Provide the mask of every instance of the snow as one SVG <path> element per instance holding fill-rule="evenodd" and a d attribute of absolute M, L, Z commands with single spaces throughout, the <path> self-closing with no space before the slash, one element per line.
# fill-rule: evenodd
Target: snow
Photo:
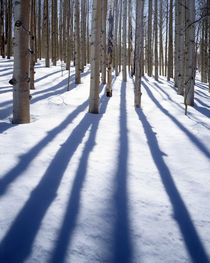
<path fill-rule="evenodd" d="M 106 86 L 100 85 L 100 115 L 88 114 L 88 103 L 90 76 L 90 69 L 88 65 L 82 75 L 82 84 L 74 85 L 74 66 L 71 67 L 71 89 L 67 92 L 68 71 L 61 72 L 61 65 L 45 69 L 43 60 L 36 65 L 36 90 L 32 91 L 31 110 L 31 124 L 11 125 L 12 113 L 12 88 L 8 83 L 12 76 L 13 61 L 0 58 L 0 158 L 1 162 L 0 173 L 0 263 L 15 263 L 24 262 L 28 263 L 93 262 L 135 262 L 148 263 L 171 262 L 175 263 L 192 262 L 210 262 L 210 210 L 209 206 L 210 194 L 210 97 L 207 84 L 201 83 L 198 76 L 195 89 L 195 107 L 188 107 L 188 116 L 184 115 L 183 97 L 177 95 L 172 81 L 168 82 L 164 77 L 160 77 L 159 82 L 147 76 L 143 77 L 142 86 L 142 109 L 134 109 L 133 80 L 128 76 L 128 83 L 123 83 L 121 73 L 117 78 L 113 76 L 113 98 L 107 98 L 105 91 Z"/>

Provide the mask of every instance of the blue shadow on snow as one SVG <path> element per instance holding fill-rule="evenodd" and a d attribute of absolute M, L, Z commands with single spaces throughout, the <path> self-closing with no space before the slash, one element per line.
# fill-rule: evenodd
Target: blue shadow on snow
<path fill-rule="evenodd" d="M 142 110 L 140 109 L 136 109 L 137 114 L 141 123 L 142 123 L 149 147 L 152 157 L 161 177 L 162 182 L 167 193 L 173 208 L 174 213 L 174 217 L 177 222 L 184 239 L 186 247 L 190 256 L 191 256 L 192 262 L 197 263 L 209 263 L 208 257 L 202 244 L 198 234 L 194 226 L 189 213 L 177 189 L 169 169 L 166 164 L 163 158 L 163 153 L 160 149 L 156 135 L 153 131 L 151 126 Z"/>

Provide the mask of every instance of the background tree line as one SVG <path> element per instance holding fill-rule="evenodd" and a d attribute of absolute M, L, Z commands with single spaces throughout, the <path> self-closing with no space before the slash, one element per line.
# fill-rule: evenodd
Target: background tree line
<path fill-rule="evenodd" d="M 61 61 L 61 71 L 64 67 L 69 73 L 70 80 L 70 65 L 75 66 L 75 75 L 74 80 L 77 85 L 81 82 L 81 74 L 87 64 L 91 64 L 90 94 L 89 113 L 99 113 L 99 83 L 106 84 L 107 96 L 112 97 L 112 89 L 111 82 L 113 69 L 117 77 L 122 70 L 122 81 L 127 82 L 127 74 L 135 76 L 134 101 L 135 107 L 141 107 L 141 78 L 145 73 L 150 77 L 154 76 L 157 82 L 160 75 L 166 76 L 168 80 L 173 79 L 177 90 L 177 94 L 184 96 L 185 111 L 187 115 L 187 105 L 194 105 L 194 89 L 196 70 L 200 72 L 202 82 L 210 82 L 210 0 L 89 0 L 0 0 L 0 55 L 9 59 L 14 55 L 14 67 L 13 78 L 9 81 L 13 86 L 13 98 L 14 104 L 13 123 L 24 123 L 30 121 L 30 89 L 35 89 L 34 82 L 34 64 L 41 59 L 45 59 L 45 67 L 56 66 L 58 61 Z M 67 90 L 71 89 L 69 79 Z"/>

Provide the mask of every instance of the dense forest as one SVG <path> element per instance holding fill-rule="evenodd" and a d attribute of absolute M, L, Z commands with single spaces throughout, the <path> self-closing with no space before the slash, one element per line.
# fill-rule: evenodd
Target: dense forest
<path fill-rule="evenodd" d="M 0 263 L 191 263 L 210 263 L 210 258 L 210 102 L 210 0 L 0 0 Z"/>
<path fill-rule="evenodd" d="M 194 86 L 196 71 L 200 72 L 202 82 L 209 83 L 210 73 L 210 32 L 210 18 L 209 13 L 210 1 L 202 0 L 198 1 L 192 0 L 181 1 L 177 0 L 163 1 L 153 0 L 146 1 L 118 0 L 102 1 L 70 0 L 43 0 L 18 1 L 6 0 L 1 0 L 0 9 L 1 18 L 0 35 L 0 53 L 2 58 L 14 56 L 14 73 L 10 83 L 14 88 L 13 92 L 14 110 L 13 123 L 26 123 L 30 121 L 29 104 L 30 93 L 29 89 L 35 89 L 34 80 L 34 66 L 38 59 L 45 58 L 46 67 L 55 66 L 58 60 L 63 62 L 67 71 L 73 61 L 75 68 L 75 83 L 79 84 L 81 80 L 81 74 L 84 70 L 84 65 L 91 64 L 91 75 L 89 113 L 98 113 L 99 95 L 99 83 L 107 84 L 107 96 L 112 96 L 111 77 L 113 68 L 116 76 L 122 70 L 124 83 L 126 82 L 128 73 L 135 77 L 135 99 L 134 104 L 137 108 L 141 107 L 141 77 L 146 73 L 150 76 L 154 75 L 156 82 L 159 76 L 167 76 L 168 81 L 174 78 L 177 94 L 184 96 L 185 114 L 187 114 L 187 105 L 194 106 Z"/>

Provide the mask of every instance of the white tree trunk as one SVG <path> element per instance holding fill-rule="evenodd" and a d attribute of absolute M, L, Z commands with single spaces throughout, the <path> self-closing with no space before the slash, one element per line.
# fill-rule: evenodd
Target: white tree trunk
<path fill-rule="evenodd" d="M 195 71 L 194 59 L 195 53 L 194 55 L 195 49 L 195 26 L 193 23 L 195 20 L 195 0 L 186 0 L 186 34 L 185 39 L 186 45 L 185 43 L 186 51 L 185 55 L 186 53 L 185 78 L 185 92 L 184 96 L 185 110 L 185 114 L 187 114 L 187 105 L 189 105 L 193 106 L 194 104 L 194 69 Z"/>
<path fill-rule="evenodd" d="M 113 46 L 113 27 L 114 23 L 113 14 L 113 0 L 110 1 L 109 19 L 109 24 L 108 41 L 108 53 L 107 51 L 108 59 L 108 74 L 107 79 L 108 77 L 106 93 L 108 97 L 111 97 L 112 95 L 112 88 L 111 84 L 112 76 L 112 64 Z"/>
<path fill-rule="evenodd" d="M 15 2 L 15 31 L 14 35 L 15 39 L 14 52 L 14 64 L 13 79 L 9 82 L 14 85 L 13 92 L 13 123 L 19 124 L 24 123 L 30 123 L 30 108 L 29 97 L 30 93 L 29 84 L 30 81 L 29 76 L 29 71 L 30 55 L 28 50 L 29 48 L 29 32 L 26 30 L 29 30 L 30 12 L 30 1 L 26 0 L 20 0 Z"/>
<path fill-rule="evenodd" d="M 126 34 L 127 30 L 127 0 L 123 0 L 123 65 L 122 70 L 123 78 L 123 82 L 126 82 L 127 80 L 127 42 L 126 44 L 127 38 L 127 32 Z"/>
<path fill-rule="evenodd" d="M 75 84 L 79 84 L 81 83 L 80 68 L 80 47 L 79 24 L 79 0 L 75 0 L 74 7 L 74 15 L 75 21 L 74 19 L 75 33 Z"/>
<path fill-rule="evenodd" d="M 137 0 L 136 3 L 136 38 L 135 42 L 136 44 L 136 48 L 135 53 L 136 51 L 135 58 L 135 76 L 134 95 L 134 104 L 136 108 L 141 108 L 141 95 L 142 95 L 141 91 L 141 87 L 142 67 L 142 63 L 141 63 L 143 55 L 144 35 L 144 0 Z"/>
<path fill-rule="evenodd" d="M 157 0 L 155 0 L 155 7 L 154 22 L 155 39 L 155 80 L 158 81 L 158 23 L 157 14 L 158 16 Z"/>
<path fill-rule="evenodd" d="M 177 77 L 177 85 L 178 91 L 176 92 L 180 95 L 184 95 L 184 73 L 185 53 L 184 45 L 185 37 L 185 8 L 182 1 L 181 0 L 177 0 L 178 2 L 178 7 L 177 21 L 178 19 L 177 32 L 178 36 L 177 37 L 177 61 L 176 73 Z"/>
<path fill-rule="evenodd" d="M 89 112 L 91 113 L 95 113 L 95 114 L 99 113 L 99 70 L 100 58 L 99 54 L 100 46 L 99 48 L 100 42 L 100 21 L 101 1 L 103 0 L 93 0 L 92 11 L 92 15 L 91 42 L 91 69 L 90 86 L 89 107 Z"/>
<path fill-rule="evenodd" d="M 107 9 L 107 0 L 102 0 L 102 84 L 106 84 L 106 69 L 107 65 L 106 52 L 106 25 Z"/>

